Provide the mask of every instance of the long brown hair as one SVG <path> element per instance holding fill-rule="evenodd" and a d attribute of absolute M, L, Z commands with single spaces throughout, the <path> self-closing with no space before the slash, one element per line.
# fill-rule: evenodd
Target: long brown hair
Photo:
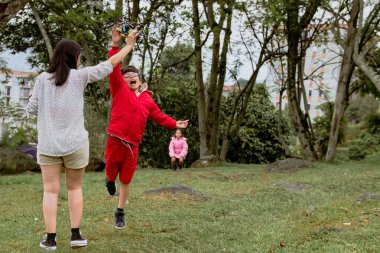
<path fill-rule="evenodd" d="M 70 69 L 77 69 L 77 61 L 79 56 L 81 52 L 81 49 L 78 43 L 69 39 L 61 39 L 57 44 L 55 48 L 53 56 L 50 61 L 50 65 L 46 72 L 54 74 L 53 79 L 55 79 L 55 86 L 61 86 L 66 82 L 70 72 Z"/>

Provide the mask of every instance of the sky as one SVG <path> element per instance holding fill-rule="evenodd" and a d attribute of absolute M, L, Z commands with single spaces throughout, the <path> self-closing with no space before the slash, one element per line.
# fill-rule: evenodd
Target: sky
<path fill-rule="evenodd" d="M 7 52 L 0 53 L 0 58 L 1 58 L 6 61 L 8 69 L 12 70 L 23 71 L 33 71 L 33 70 L 27 62 L 26 57 L 27 59 L 27 54 L 25 53 L 20 53 L 14 54 L 14 55 L 9 52 L 11 51 L 5 51 Z"/>

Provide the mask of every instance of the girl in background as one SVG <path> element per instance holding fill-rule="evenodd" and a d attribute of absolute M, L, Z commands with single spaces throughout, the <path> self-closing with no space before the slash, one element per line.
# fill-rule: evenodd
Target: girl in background
<path fill-rule="evenodd" d="M 171 158 L 171 166 L 173 171 L 176 171 L 179 166 L 180 169 L 183 168 L 184 161 L 186 157 L 188 151 L 188 147 L 187 140 L 183 135 L 182 130 L 178 129 L 177 129 L 174 136 L 173 136 L 169 145 L 169 155 Z M 177 165 L 178 162 L 178 167 Z"/>

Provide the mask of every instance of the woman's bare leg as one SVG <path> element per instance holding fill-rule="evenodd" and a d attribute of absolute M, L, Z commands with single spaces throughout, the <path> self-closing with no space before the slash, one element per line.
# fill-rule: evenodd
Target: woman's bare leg
<path fill-rule="evenodd" d="M 41 169 L 43 181 L 43 186 L 44 190 L 43 197 L 43 210 L 45 226 L 46 233 L 56 233 L 57 213 L 58 196 L 60 189 L 60 177 L 62 165 L 60 164 L 58 165 L 41 165 Z"/>
<path fill-rule="evenodd" d="M 71 228 L 79 228 L 81 224 L 82 215 L 83 209 L 83 198 L 82 187 L 83 177 L 85 170 L 84 168 L 80 169 L 74 169 L 66 168 L 65 173 L 66 171 L 66 184 L 68 195 L 68 201 L 70 214 L 70 218 Z"/>

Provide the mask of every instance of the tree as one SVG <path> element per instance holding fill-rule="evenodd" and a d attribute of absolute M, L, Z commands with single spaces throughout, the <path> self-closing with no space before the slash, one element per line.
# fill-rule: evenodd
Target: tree
<path fill-rule="evenodd" d="M 262 66 L 269 60 L 276 55 L 278 54 L 277 49 L 270 48 L 273 38 L 280 23 L 280 19 L 268 19 L 271 21 L 267 21 L 268 17 L 267 11 L 253 14 L 255 9 L 269 10 L 270 6 L 264 2 L 264 3 L 258 2 L 252 3 L 243 3 L 236 9 L 241 10 L 238 14 L 241 19 L 241 14 L 245 15 L 247 21 L 241 33 L 245 32 L 246 33 L 251 32 L 251 36 L 247 38 L 242 37 L 242 43 L 245 48 L 247 48 L 249 58 L 251 62 L 253 71 L 248 81 L 243 84 L 237 80 L 239 88 L 238 95 L 233 97 L 235 100 L 232 105 L 232 109 L 227 120 L 227 124 L 224 130 L 223 137 L 223 141 L 220 153 L 221 159 L 226 159 L 230 141 L 232 137 L 237 135 L 239 132 L 241 124 L 247 112 L 248 106 L 257 78 Z M 260 51 L 257 59 L 253 59 L 253 49 L 256 43 L 260 45 Z M 237 79 L 235 71 L 231 71 L 231 73 L 235 79 Z M 241 103 L 244 106 L 237 106 Z"/>
<path fill-rule="evenodd" d="M 353 0 L 348 6 L 345 2 L 340 3 L 339 10 L 342 12 L 335 12 L 333 8 L 329 8 L 329 11 L 336 17 L 335 24 L 335 35 L 337 43 L 343 48 L 343 54 L 339 77 L 331 129 L 326 159 L 328 161 L 334 160 L 338 137 L 340 122 L 348 105 L 351 80 L 356 64 L 364 63 L 364 58 L 367 54 L 373 40 L 376 35 L 374 28 L 378 29 L 378 25 L 380 21 L 378 13 L 380 7 L 378 2 L 375 7 L 366 20 L 365 25 L 362 30 L 363 14 L 362 10 L 364 2 L 360 0 Z M 340 32 L 340 27 L 339 22 L 344 19 L 347 11 L 349 11 L 349 19 L 347 23 L 347 30 L 345 38 Z M 361 70 L 369 70 L 363 64 Z"/>
<path fill-rule="evenodd" d="M 23 8 L 28 1 L 29 0 L 16 0 L 12 1 L 7 0 L 0 2 L 0 27 L 5 26 L 8 21 L 20 10 Z"/>
<path fill-rule="evenodd" d="M 303 16 L 299 16 L 299 9 L 304 3 L 298 0 L 285 0 L 286 12 L 287 46 L 288 46 L 287 59 L 287 78 L 286 82 L 289 105 L 289 110 L 292 117 L 293 125 L 300 141 L 301 146 L 305 153 L 305 158 L 311 160 L 317 159 L 317 155 L 314 146 L 314 142 L 310 123 L 303 113 L 300 107 L 300 98 L 298 95 L 298 87 L 302 87 L 303 83 L 303 78 L 297 78 L 297 67 L 301 60 L 303 52 L 300 56 L 299 49 L 300 42 L 302 39 L 302 32 L 305 30 L 312 20 L 318 8 L 321 4 L 320 0 L 309 1 L 304 8 Z M 303 75 L 303 67 L 299 67 L 298 75 Z"/>
<path fill-rule="evenodd" d="M 380 93 L 380 73 L 378 69 L 373 68 L 367 58 L 371 58 L 369 54 L 374 48 L 378 48 L 377 45 L 379 42 L 378 36 L 376 35 L 379 31 L 380 15 L 380 3 L 378 2 L 375 4 L 371 12 L 366 20 L 364 20 L 364 16 L 363 10 L 365 5 L 363 0 L 360 0 L 360 8 L 358 26 L 358 30 L 356 34 L 355 41 L 353 57 L 354 62 L 362 72 L 374 85 Z"/>
<path fill-rule="evenodd" d="M 226 71 L 227 57 L 230 41 L 233 7 L 236 2 L 232 0 L 222 1 L 216 1 L 212 0 L 203 2 L 203 12 L 206 16 L 206 20 L 201 28 L 200 2 L 196 0 L 192 0 L 192 15 L 194 27 L 193 33 L 195 44 L 195 59 L 196 81 L 198 89 L 198 118 L 200 141 L 200 157 L 211 156 L 218 156 L 218 145 L 219 123 L 221 95 L 225 83 Z M 202 48 L 202 30 L 209 29 L 207 33 L 212 33 L 212 49 L 211 64 L 208 85 L 205 85 L 204 78 Z M 215 8 L 219 9 L 219 16 L 215 12 Z M 222 31 L 224 36 L 222 38 Z"/>

